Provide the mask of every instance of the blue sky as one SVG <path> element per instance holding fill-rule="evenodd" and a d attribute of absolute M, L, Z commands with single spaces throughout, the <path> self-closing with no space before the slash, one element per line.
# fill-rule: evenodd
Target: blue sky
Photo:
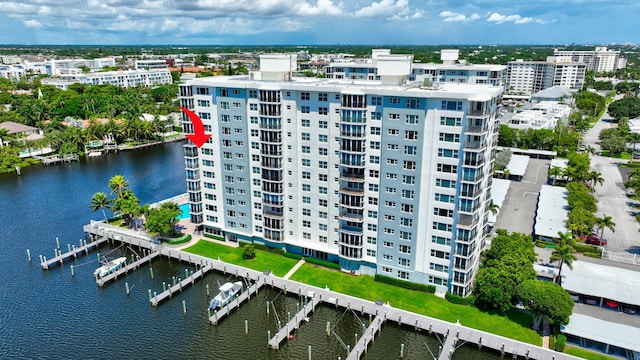
<path fill-rule="evenodd" d="M 198 0 L 34 0 L 12 1 L 0 0 L 0 44 L 127 44 L 280 45 L 323 45 L 327 44 L 382 45 L 406 44 L 425 45 L 470 44 L 575 44 L 640 43 L 640 0 L 377 0 Z"/>

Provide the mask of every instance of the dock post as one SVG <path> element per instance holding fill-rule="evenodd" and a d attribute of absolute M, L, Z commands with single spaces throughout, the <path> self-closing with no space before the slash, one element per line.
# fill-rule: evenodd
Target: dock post
<path fill-rule="evenodd" d="M 74 275 L 74 267 L 72 264 L 70 267 L 71 272 L 71 276 L 74 277 L 75 273 Z"/>
<path fill-rule="evenodd" d="M 185 269 L 185 278 L 188 278 L 189 276 L 189 270 L 187 269 Z"/>
<path fill-rule="evenodd" d="M 249 334 L 248 333 L 248 320 L 245 319 L 245 323 L 244 321 L 245 327 L 245 335 Z"/>
<path fill-rule="evenodd" d="M 71 245 L 69 244 L 67 244 L 68 248 L 68 252 L 71 252 Z"/>
<path fill-rule="evenodd" d="M 31 250 L 27 249 L 27 253 L 28 261 L 31 262 L 31 258 L 30 251 Z"/>
<path fill-rule="evenodd" d="M 130 293 L 130 291 L 128 282 L 125 282 L 125 285 L 126 295 L 129 295 Z"/>
<path fill-rule="evenodd" d="M 182 293 L 182 282 L 180 278 L 178 278 L 179 284 L 179 288 Z"/>
<path fill-rule="evenodd" d="M 77 258 L 77 252 L 75 246 L 76 245 L 72 245 L 73 255 L 76 260 Z"/>
<path fill-rule="evenodd" d="M 43 260 L 44 268 L 48 270 L 47 260 L 46 256 L 42 256 L 43 258 Z"/>
<path fill-rule="evenodd" d="M 182 302 L 183 308 L 183 312 L 185 316 L 187 312 L 186 307 L 186 302 L 184 299 Z"/>
<path fill-rule="evenodd" d="M 152 299 L 152 292 L 150 288 L 148 291 L 149 299 L 150 302 Z"/>
<path fill-rule="evenodd" d="M 210 296 L 210 291 L 209 284 L 206 284 L 206 295 L 209 296 Z"/>
<path fill-rule="evenodd" d="M 287 322 L 290 322 L 291 320 L 290 313 L 288 310 L 287 315 Z"/>
<path fill-rule="evenodd" d="M 163 286 L 163 292 L 166 291 L 166 283 L 164 280 L 162 284 Z"/>
<path fill-rule="evenodd" d="M 311 347 L 309 344 L 308 349 L 308 360 L 311 360 Z"/>
<path fill-rule="evenodd" d="M 268 343 L 271 339 L 270 330 L 267 331 L 268 335 Z"/>
<path fill-rule="evenodd" d="M 211 317 L 211 309 L 209 306 L 207 309 L 208 317 L 209 320 Z"/>
<path fill-rule="evenodd" d="M 326 326 L 326 330 L 327 336 L 330 336 L 331 333 L 330 328 L 330 321 L 328 321 Z"/>
<path fill-rule="evenodd" d="M 172 283 L 174 287 L 176 284 L 176 279 L 174 275 L 172 278 Z"/>
<path fill-rule="evenodd" d="M 267 302 L 267 306 L 266 311 L 267 315 L 269 314 L 270 310 L 269 306 L 270 304 L 268 300 Z"/>
<path fill-rule="evenodd" d="M 153 295 L 154 293 L 154 302 L 156 306 L 158 303 L 157 298 L 157 294 L 154 290 Z"/>
<path fill-rule="evenodd" d="M 401 343 L 400 350 L 400 358 L 403 358 L 404 356 L 404 343 Z"/>
<path fill-rule="evenodd" d="M 482 344 L 482 337 L 480 337 L 478 343 L 478 349 L 481 350 Z"/>
<path fill-rule="evenodd" d="M 95 254 L 97 255 L 97 258 L 99 264 L 100 262 L 100 253 Z"/>
<path fill-rule="evenodd" d="M 63 263 L 63 259 L 62 255 L 61 250 L 58 249 L 58 256 L 60 257 L 60 261 L 59 259 L 61 265 L 65 265 Z"/>
<path fill-rule="evenodd" d="M 59 238 L 57 237 L 56 238 L 56 242 L 57 248 L 59 251 L 60 247 Z"/>
<path fill-rule="evenodd" d="M 153 269 L 150 265 L 150 275 L 152 279 L 154 278 Z"/>

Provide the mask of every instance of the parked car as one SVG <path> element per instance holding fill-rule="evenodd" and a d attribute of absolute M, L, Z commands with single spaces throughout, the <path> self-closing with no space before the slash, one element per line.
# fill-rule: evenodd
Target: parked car
<path fill-rule="evenodd" d="M 605 239 L 599 239 L 597 235 L 590 235 L 584 240 L 586 244 L 601 246 L 607 245 L 607 240 Z"/>

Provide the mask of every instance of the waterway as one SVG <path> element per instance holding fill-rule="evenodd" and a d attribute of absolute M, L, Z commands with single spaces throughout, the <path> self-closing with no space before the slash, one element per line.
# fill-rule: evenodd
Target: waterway
<path fill-rule="evenodd" d="M 266 348 L 268 331 L 275 335 L 278 317 L 284 324 L 288 315 L 296 312 L 301 300 L 294 296 L 278 296 L 277 289 L 263 288 L 257 296 L 215 326 L 208 323 L 206 307 L 218 284 L 227 280 L 223 274 L 212 274 L 156 308 L 149 305 L 148 290 L 161 292 L 164 284 L 194 268 L 186 264 L 161 258 L 100 289 L 91 275 L 97 266 L 96 251 L 60 267 L 43 272 L 38 263 L 38 254 L 53 257 L 57 236 L 64 252 L 67 243 L 76 244 L 84 235 L 81 227 L 91 219 L 102 219 L 101 211 L 93 213 L 88 207 L 92 194 L 98 191 L 109 192 L 108 181 L 113 175 L 123 174 L 142 203 L 150 203 L 186 192 L 182 143 L 172 143 L 144 149 L 51 166 L 35 166 L 23 169 L 22 176 L 11 174 L 0 175 L 0 307 L 0 359 L 103 359 L 116 358 L 151 359 L 307 359 L 310 345 L 312 359 L 346 358 L 346 351 L 336 336 L 326 336 L 326 322 L 330 323 L 346 344 L 352 347 L 361 333 L 361 323 L 368 320 L 332 307 L 321 306 L 296 333 L 296 337 L 276 351 Z M 401 344 L 405 344 L 404 359 L 430 359 L 428 348 L 437 349 L 438 341 L 433 337 L 389 324 L 383 327 L 382 334 L 370 348 L 367 359 L 399 359 Z M 498 358 L 493 354 L 472 352 L 455 359 Z M 121 247 L 110 254 L 130 256 L 133 250 Z M 267 314 L 266 302 L 275 299 L 273 307 Z M 104 254 L 113 250 L 109 246 L 98 249 Z M 31 253 L 33 263 L 27 261 L 27 248 Z M 74 264 L 75 276 L 71 277 L 70 264 Z M 130 287 L 130 295 L 126 296 L 125 281 Z M 245 334 L 245 320 L 249 330 Z M 206 294 L 208 284 L 211 295 Z M 183 312 L 183 300 L 187 310 Z"/>

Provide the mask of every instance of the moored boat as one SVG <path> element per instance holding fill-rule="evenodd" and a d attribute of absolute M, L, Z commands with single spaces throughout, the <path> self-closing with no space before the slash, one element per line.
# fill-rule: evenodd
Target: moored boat
<path fill-rule="evenodd" d="M 212 299 L 210 303 L 209 308 L 213 309 L 217 309 L 223 307 L 240 294 L 242 290 L 242 282 L 228 282 L 219 287 L 220 292 Z"/>
<path fill-rule="evenodd" d="M 98 268 L 94 271 L 94 276 L 97 276 L 101 278 L 106 276 L 111 273 L 119 269 L 126 261 L 126 257 L 120 257 L 107 262 Z"/>

